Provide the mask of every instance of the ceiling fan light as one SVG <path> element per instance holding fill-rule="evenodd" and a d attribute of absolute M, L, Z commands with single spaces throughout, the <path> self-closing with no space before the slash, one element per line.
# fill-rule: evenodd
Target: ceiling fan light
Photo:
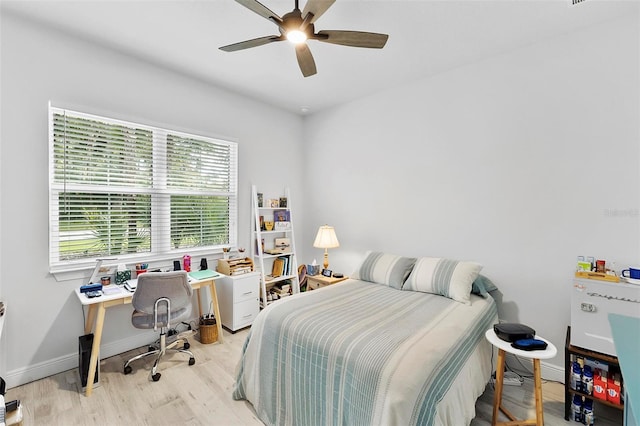
<path fill-rule="evenodd" d="M 297 30 L 291 30 L 287 32 L 286 36 L 289 41 L 295 44 L 299 44 L 305 42 L 307 38 L 307 36 L 303 31 Z"/>

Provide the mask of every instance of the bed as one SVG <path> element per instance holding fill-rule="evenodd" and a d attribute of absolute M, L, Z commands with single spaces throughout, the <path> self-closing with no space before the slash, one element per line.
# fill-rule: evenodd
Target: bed
<path fill-rule="evenodd" d="M 409 260 L 400 268 L 379 260 L 366 272 L 366 260 L 355 274 L 355 278 L 331 286 L 290 296 L 270 305 L 258 315 L 245 342 L 233 392 L 234 399 L 245 399 L 252 404 L 259 418 L 268 425 L 467 425 L 475 415 L 475 401 L 483 393 L 492 371 L 492 347 L 484 338 L 484 332 L 497 322 L 497 310 L 492 297 L 471 294 L 471 281 L 462 302 L 453 298 L 453 287 L 437 291 L 446 295 L 422 291 L 416 287 L 419 279 L 409 281 L 421 264 L 420 259 L 395 257 Z M 464 277 L 473 282 L 480 272 Z M 434 281 L 432 264 L 426 274 Z M 390 271 L 395 268 L 396 280 Z"/>

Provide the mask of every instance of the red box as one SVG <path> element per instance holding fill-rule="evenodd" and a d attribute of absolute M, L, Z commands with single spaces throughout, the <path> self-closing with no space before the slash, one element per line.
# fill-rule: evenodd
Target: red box
<path fill-rule="evenodd" d="M 610 381 L 608 382 L 607 393 L 607 401 L 608 401 L 615 404 L 620 404 L 621 402 L 620 395 L 621 387 L 619 382 Z"/>
<path fill-rule="evenodd" d="M 594 373 L 593 384 L 593 397 L 599 399 L 603 400 L 607 400 L 607 372 L 599 369 L 596 369 Z"/>

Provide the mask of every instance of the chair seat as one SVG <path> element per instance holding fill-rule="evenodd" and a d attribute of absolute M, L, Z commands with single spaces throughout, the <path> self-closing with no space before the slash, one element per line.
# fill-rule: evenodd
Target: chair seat
<path fill-rule="evenodd" d="M 154 328 L 155 322 L 155 318 L 154 314 L 150 314 L 140 311 L 134 310 L 132 317 L 132 325 L 137 328 L 146 329 L 150 329 Z M 191 306 L 171 311 L 171 322 L 174 324 L 191 314 Z M 158 313 L 158 326 L 163 327 L 167 327 L 171 326 L 167 322 L 167 314 Z"/>

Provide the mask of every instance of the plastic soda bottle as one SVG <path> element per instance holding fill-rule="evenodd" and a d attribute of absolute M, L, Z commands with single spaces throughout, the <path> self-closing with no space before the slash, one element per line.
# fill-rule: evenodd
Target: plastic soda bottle
<path fill-rule="evenodd" d="M 582 397 L 579 395 L 574 395 L 572 403 L 572 406 L 573 420 L 577 422 L 582 422 Z"/>

